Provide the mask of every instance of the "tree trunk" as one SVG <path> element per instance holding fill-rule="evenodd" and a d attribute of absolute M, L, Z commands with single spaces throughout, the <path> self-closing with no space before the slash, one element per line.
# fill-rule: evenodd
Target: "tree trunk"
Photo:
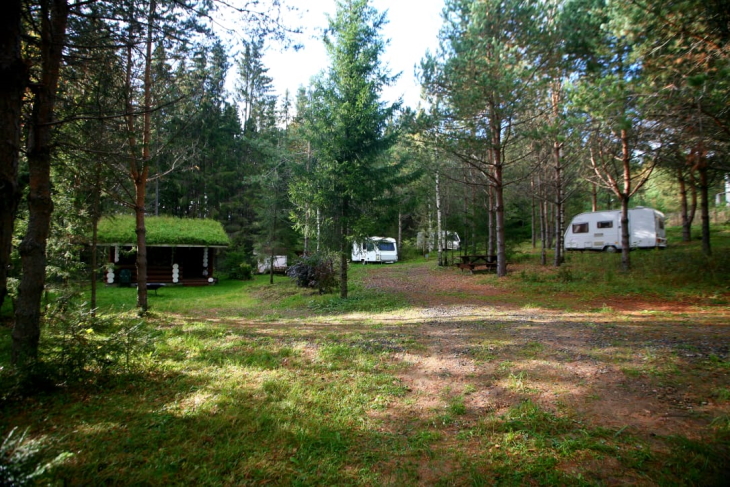
<path fill-rule="evenodd" d="M 700 190 L 701 223 L 702 237 L 702 251 L 704 255 L 709 256 L 712 254 L 710 240 L 710 235 L 709 194 L 708 171 L 707 164 L 704 162 L 698 165 L 699 182 Z"/>
<path fill-rule="evenodd" d="M 28 69 L 21 56 L 21 14 L 22 4 L 21 0 L 5 0 L 2 9 L 5 13 L 0 16 L 0 134 L 2 134 L 2 142 L 0 146 L 0 309 L 7 294 L 7 282 L 12 246 L 14 223 L 21 196 L 18 180 L 18 168 L 20 145 L 22 108 L 24 92 L 28 84 Z"/>
<path fill-rule="evenodd" d="M 147 257 L 145 214 L 145 208 L 144 204 L 146 185 L 146 171 L 143 171 L 143 175 L 135 181 L 136 193 L 135 219 L 136 225 L 135 230 L 137 242 L 137 254 L 136 258 L 137 280 L 137 301 L 136 305 L 142 312 L 146 312 L 148 308 L 147 277 L 148 264 Z"/>
<path fill-rule="evenodd" d="M 475 185 L 471 185 L 471 196 L 472 200 L 471 205 L 471 237 L 472 255 L 477 255 L 477 219 L 476 214 L 478 205 L 477 202 L 477 190 Z M 468 253 L 468 250 L 465 245 L 461 254 L 464 255 Z M 476 178 L 473 171 L 471 171 L 471 180 L 475 182 Z"/>
<path fill-rule="evenodd" d="M 402 258 L 402 251 L 401 253 L 402 240 L 403 218 L 402 213 L 399 209 L 398 216 L 398 224 L 397 247 L 397 255 L 399 262 Z"/>
<path fill-rule="evenodd" d="M 536 216 L 537 210 L 537 206 L 535 194 L 535 180 L 533 175 L 530 182 L 531 192 L 531 240 L 532 250 L 536 249 L 537 239 L 537 220 Z"/>
<path fill-rule="evenodd" d="M 100 202 L 101 194 L 101 162 L 97 161 L 95 171 L 95 180 L 93 188 L 92 230 L 91 249 L 91 285 L 90 308 L 90 313 L 95 317 L 97 304 L 97 287 L 98 245 L 98 225 L 101 215 Z"/>
<path fill-rule="evenodd" d="M 547 202 L 542 198 L 539 205 L 540 207 L 540 222 L 541 244 L 541 265 L 547 265 L 548 234 L 547 207 Z"/>
<path fill-rule="evenodd" d="M 598 211 L 598 187 L 596 183 L 591 183 L 591 202 L 592 212 L 594 212 Z"/>
<path fill-rule="evenodd" d="M 311 227 L 310 229 L 311 210 L 310 203 L 307 201 L 305 209 L 305 217 L 304 234 L 303 251 L 305 256 L 310 253 L 310 239 Z M 311 145 L 310 141 L 307 141 L 307 150 L 306 169 L 306 173 L 309 174 L 311 165 Z"/>
<path fill-rule="evenodd" d="M 562 239 L 563 235 L 563 206 L 562 169 L 561 153 L 560 155 L 561 147 L 560 142 L 554 141 L 553 154 L 555 161 L 555 216 L 555 249 L 553 266 L 558 267 L 563 263 L 563 255 L 562 250 L 563 243 Z"/>
<path fill-rule="evenodd" d="M 682 231 L 682 242 L 691 242 L 691 223 L 689 220 L 689 216 L 687 195 L 686 182 L 684 178 L 683 168 L 677 168 L 677 180 L 679 187 L 680 207 L 680 211 Z"/>
<path fill-rule="evenodd" d="M 41 301 L 45 283 L 46 248 L 53 206 L 50 177 L 52 142 L 52 124 L 54 117 L 54 108 L 69 9 L 66 0 L 46 0 L 41 2 L 40 45 L 41 69 L 39 84 L 34 88 L 33 106 L 29 128 L 27 155 L 30 176 L 28 201 L 29 211 L 28 229 L 19 247 L 23 271 L 20 284 L 13 331 L 11 360 L 14 365 L 21 366 L 36 362 L 40 335 Z"/>
<path fill-rule="evenodd" d="M 445 265 L 443 260 L 442 233 L 442 226 L 441 201 L 439 171 L 437 169 L 435 176 L 435 189 L 436 203 L 437 225 L 437 233 L 436 237 L 438 257 L 438 265 L 441 266 Z"/>
<path fill-rule="evenodd" d="M 427 242 L 427 250 L 429 254 L 434 251 L 433 242 L 434 235 L 433 228 L 433 221 L 430 201 L 428 207 L 428 236 L 426 240 Z"/>
<path fill-rule="evenodd" d="M 622 218 L 621 216 L 622 232 L 621 236 L 622 240 L 622 270 L 627 271 L 631 270 L 630 253 L 630 232 L 628 214 L 629 199 L 631 194 L 631 171 L 630 162 L 631 156 L 629 146 L 628 130 L 622 128 L 621 132 L 622 154 L 623 176 L 623 192 L 619 196 L 621 203 Z"/>
<path fill-rule="evenodd" d="M 274 283 L 274 268 L 276 253 L 275 248 L 275 244 L 277 228 L 277 215 L 276 202 L 274 208 L 273 227 L 271 231 L 271 237 L 269 243 L 270 247 L 270 251 L 269 280 L 271 285 L 275 284 Z M 275 200 L 279 197 L 276 191 L 275 196 Z"/>
<path fill-rule="evenodd" d="M 501 121 L 491 117 L 490 120 L 490 128 L 492 132 L 492 140 L 491 149 L 493 169 L 494 194 L 496 229 L 497 259 L 497 277 L 505 277 L 507 273 L 506 250 L 506 238 L 503 189 L 503 167 L 501 131 Z M 497 114 L 497 109 L 490 103 L 490 113 Z"/>
<path fill-rule="evenodd" d="M 349 213 L 349 201 L 347 197 L 343 195 L 342 210 L 340 225 L 340 233 L 339 237 L 340 243 L 340 297 L 345 300 L 348 296 L 348 259 L 349 255 L 347 241 L 348 226 L 347 217 Z"/>
<path fill-rule="evenodd" d="M 546 211 L 546 222 L 547 244 L 547 249 L 553 248 L 554 242 L 554 204 L 549 204 L 551 203 L 547 200 L 548 196 L 546 193 L 545 213 Z"/>
<path fill-rule="evenodd" d="M 698 201 L 697 186 L 697 182 L 694 174 L 694 170 L 689 170 L 690 186 L 690 202 L 688 216 L 688 226 L 691 232 L 691 227 L 694 221 L 696 214 Z"/>
<path fill-rule="evenodd" d="M 145 217 L 146 187 L 150 164 L 152 84 L 151 74 L 154 14 L 156 9 L 156 1 L 152 0 L 149 7 L 147 28 L 145 62 L 143 86 L 143 109 L 142 148 L 141 160 L 138 161 L 134 149 L 134 121 L 133 108 L 131 102 L 131 93 L 127 103 L 127 111 L 128 129 L 130 133 L 130 148 L 132 152 L 130 172 L 135 185 L 135 201 L 134 206 L 136 223 L 137 251 L 136 267 L 137 271 L 137 306 L 143 313 L 147 311 L 148 307 L 147 276 L 148 270 Z M 128 55 L 127 89 L 132 90 L 131 75 L 132 54 L 129 48 Z"/>
<path fill-rule="evenodd" d="M 487 255 L 490 257 L 496 254 L 495 246 L 496 238 L 496 229 L 494 205 L 493 190 L 493 186 L 489 185 L 487 188 L 487 200 L 488 222 L 487 249 Z"/>

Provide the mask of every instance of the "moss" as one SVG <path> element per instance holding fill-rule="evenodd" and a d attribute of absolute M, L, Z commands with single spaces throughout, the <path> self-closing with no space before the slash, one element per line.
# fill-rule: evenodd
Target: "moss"
<path fill-rule="evenodd" d="M 145 217 L 146 239 L 148 245 L 197 245 L 226 246 L 230 244 L 229 239 L 221 224 L 217 221 L 205 219 L 186 219 L 162 216 L 164 217 Z M 135 216 L 125 215 L 113 216 L 100 219 L 98 230 L 98 243 L 103 244 L 136 244 L 135 223 Z"/>

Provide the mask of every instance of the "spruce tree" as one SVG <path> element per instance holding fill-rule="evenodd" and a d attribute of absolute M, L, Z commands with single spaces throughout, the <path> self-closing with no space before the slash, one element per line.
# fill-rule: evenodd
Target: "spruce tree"
<path fill-rule="evenodd" d="M 384 14 L 379 13 L 365 0 L 344 0 L 338 2 L 336 16 L 330 20 L 325 42 L 332 63 L 326 75 L 317 83 L 312 110 L 316 126 L 315 134 L 320 163 L 320 176 L 327 182 L 319 186 L 325 206 L 323 210 L 335 225 L 336 243 L 340 256 L 340 296 L 347 298 L 347 266 L 351 241 L 362 231 L 373 201 L 386 192 L 394 174 L 392 167 L 384 164 L 383 156 L 396 140 L 397 131 L 385 131 L 399 104 L 386 105 L 380 98 L 381 90 L 394 80 L 380 60 L 386 45 L 379 32 L 386 21 Z"/>

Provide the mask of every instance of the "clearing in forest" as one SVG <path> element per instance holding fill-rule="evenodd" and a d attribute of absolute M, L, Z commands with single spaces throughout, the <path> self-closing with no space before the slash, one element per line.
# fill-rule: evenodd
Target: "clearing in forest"
<path fill-rule="evenodd" d="M 4 405 L 2 427 L 26 426 L 49 441 L 49 457 L 65 451 L 74 454 L 53 470 L 53 478 L 72 484 L 113 483 L 243 485 L 572 485 L 721 485 L 728 478 L 730 425 L 730 315 L 723 296 L 674 302 L 646 296 L 577 299 L 569 291 L 528 295 L 504 283 L 526 273 L 519 263 L 512 266 L 506 282 L 491 275 L 470 275 L 452 267 L 437 268 L 432 261 L 384 266 L 352 266 L 357 287 L 348 303 L 297 289 L 283 278 L 270 287 L 261 283 L 235 288 L 241 299 L 209 307 L 198 301 L 195 310 L 157 316 L 154 352 L 146 371 L 91 387 L 70 387 L 55 394 Z M 151 300 L 154 311 L 183 290 L 170 288 Z M 200 292 L 228 292 L 224 286 Z"/>

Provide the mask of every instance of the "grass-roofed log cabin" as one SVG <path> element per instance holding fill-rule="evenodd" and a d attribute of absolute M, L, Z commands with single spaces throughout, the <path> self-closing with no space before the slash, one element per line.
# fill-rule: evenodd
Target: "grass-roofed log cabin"
<path fill-rule="evenodd" d="M 217 249 L 228 247 L 229 239 L 221 224 L 213 220 L 203 219 L 185 219 L 170 217 L 145 217 L 148 269 L 147 283 L 179 284 L 190 286 L 200 286 L 215 283 L 214 269 Z M 104 278 L 107 284 L 133 284 L 137 282 L 135 220 L 133 216 L 116 216 L 104 218 L 99 222 L 98 235 L 98 245 L 108 247 L 108 265 Z"/>

